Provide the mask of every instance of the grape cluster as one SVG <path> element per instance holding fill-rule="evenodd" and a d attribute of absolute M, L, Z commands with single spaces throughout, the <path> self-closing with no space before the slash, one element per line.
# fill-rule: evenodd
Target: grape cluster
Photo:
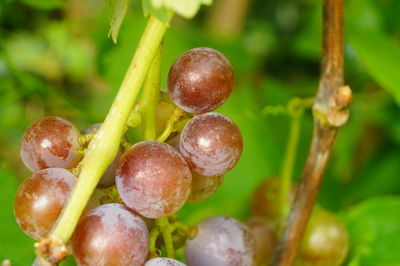
<path fill-rule="evenodd" d="M 186 112 L 186 118 L 193 117 L 184 127 L 177 125 L 174 133 L 165 142 L 153 141 L 142 141 L 131 146 L 121 145 L 119 153 L 100 179 L 96 191 L 100 190 L 117 193 L 117 197 L 94 198 L 97 203 L 87 207 L 79 222 L 69 243 L 70 250 L 78 265 L 186 265 L 178 261 L 170 258 L 151 258 L 155 255 L 149 253 L 150 239 L 149 231 L 155 228 L 155 223 L 150 219 L 163 219 L 174 214 L 186 203 L 196 203 L 206 200 L 214 194 L 223 181 L 223 175 L 233 168 L 241 156 L 243 143 L 241 133 L 233 121 L 222 114 L 211 112 L 225 102 L 233 89 L 233 72 L 229 61 L 219 52 L 210 48 L 195 48 L 181 55 L 172 66 L 168 78 L 168 92 L 173 103 Z M 80 132 L 73 124 L 66 120 L 56 117 L 46 117 L 32 124 L 25 132 L 22 139 L 21 156 L 24 163 L 34 174 L 23 183 L 17 193 L 14 209 L 17 222 L 25 233 L 35 239 L 46 238 L 53 228 L 77 181 L 75 174 L 79 171 L 79 164 L 90 139 L 102 125 L 97 123 Z M 256 243 L 249 227 L 235 219 L 221 216 L 208 218 L 197 225 L 197 235 L 185 235 L 184 240 L 188 239 L 185 254 L 187 265 L 254 265 Z M 159 132 L 168 118 L 161 111 L 171 104 L 159 102 L 157 109 L 157 128 Z"/>

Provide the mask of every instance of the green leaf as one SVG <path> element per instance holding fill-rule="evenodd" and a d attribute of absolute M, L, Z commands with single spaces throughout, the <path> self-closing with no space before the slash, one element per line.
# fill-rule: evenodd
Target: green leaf
<path fill-rule="evenodd" d="M 24 4 L 30 6 L 37 9 L 51 10 L 52 9 L 60 9 L 64 7 L 65 7 L 66 3 L 65 1 L 59 0 L 19 0 Z"/>
<path fill-rule="evenodd" d="M 151 14 L 154 15 L 163 21 L 168 22 L 165 18 L 169 19 L 172 17 L 168 12 L 172 11 L 188 19 L 190 19 L 194 17 L 200 8 L 201 5 L 211 5 L 213 0 L 143 0 L 143 7 L 145 15 Z"/>
<path fill-rule="evenodd" d="M 168 24 L 169 24 L 170 20 L 172 19 L 173 13 L 172 11 L 164 7 L 156 7 L 152 4 L 151 0 L 142 0 L 143 11 L 145 16 L 147 16 L 152 15 L 156 17 L 160 20 Z"/>
<path fill-rule="evenodd" d="M 398 105 L 400 105 L 400 77 L 399 73 L 400 67 L 400 47 L 397 45 L 385 35 L 380 32 L 374 31 L 352 30 L 348 37 L 351 44 L 355 50 L 366 70 L 370 76 L 394 97 Z"/>
<path fill-rule="evenodd" d="M 365 266 L 374 265 L 400 265 L 400 254 L 398 251 L 400 248 L 399 234 L 400 236 L 400 197 L 390 196 L 378 197 L 369 199 L 354 206 L 345 213 L 344 218 L 349 232 L 351 244 L 351 256 L 352 258 L 351 265 L 361 265 Z"/>
<path fill-rule="evenodd" d="M 109 38 L 110 36 L 116 45 L 117 41 L 118 35 L 123 21 L 129 6 L 130 0 L 117 0 L 115 4 L 114 2 L 113 9 L 115 11 L 113 11 L 110 22 L 110 29 L 108 35 Z"/>

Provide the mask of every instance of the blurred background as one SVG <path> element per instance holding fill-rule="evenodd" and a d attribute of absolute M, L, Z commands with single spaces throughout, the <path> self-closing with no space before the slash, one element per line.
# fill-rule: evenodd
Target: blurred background
<path fill-rule="evenodd" d="M 13 202 L 19 184 L 31 174 L 24 166 L 19 155 L 20 140 L 25 128 L 34 121 L 45 116 L 54 115 L 68 119 L 81 129 L 103 120 L 120 84 L 146 23 L 139 1 L 132 1 L 119 33 L 117 45 L 108 38 L 112 2 L 97 0 L 0 0 L 0 261 L 8 257 L 15 265 L 30 265 L 34 257 L 33 241 L 18 228 L 13 213 Z M 202 8 L 196 18 L 190 21 L 175 17 L 165 37 L 162 76 L 162 88 L 166 87 L 166 78 L 170 66 L 180 54 L 194 47 L 207 46 L 221 51 L 231 61 L 235 73 L 236 85 L 232 96 L 218 111 L 227 115 L 237 123 L 244 137 L 244 152 L 238 165 L 226 175 L 222 186 L 212 198 L 203 203 L 185 206 L 178 214 L 190 225 L 207 215 L 226 215 L 245 220 L 250 214 L 249 206 L 251 193 L 262 180 L 279 174 L 286 144 L 289 121 L 287 116 L 266 114 L 261 111 L 268 105 L 285 105 L 293 96 L 308 97 L 315 95 L 319 77 L 321 46 L 321 0 L 215 0 L 214 5 Z M 345 80 L 353 90 L 350 120 L 339 132 L 330 163 L 318 199 L 319 205 L 338 214 L 348 226 L 351 238 L 351 249 L 348 261 L 356 256 L 362 265 L 400 265 L 400 148 L 400 0 L 346 0 L 345 5 Z M 312 117 L 309 111 L 303 116 L 301 135 L 293 178 L 298 179 L 305 161 L 312 134 Z"/>

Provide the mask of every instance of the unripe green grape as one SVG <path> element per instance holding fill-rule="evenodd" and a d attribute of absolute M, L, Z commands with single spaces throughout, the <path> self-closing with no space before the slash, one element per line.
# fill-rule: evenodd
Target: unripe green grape
<path fill-rule="evenodd" d="M 346 228 L 344 225 L 336 216 L 329 212 L 320 208 L 315 208 L 312 213 L 307 226 L 300 246 L 297 255 L 295 263 L 296 266 L 327 266 L 325 265 L 334 266 L 341 265 L 347 255 L 349 244 L 348 233 Z"/>

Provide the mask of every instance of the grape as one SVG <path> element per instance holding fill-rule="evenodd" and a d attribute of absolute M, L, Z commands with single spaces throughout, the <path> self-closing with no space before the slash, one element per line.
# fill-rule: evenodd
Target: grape
<path fill-rule="evenodd" d="M 171 103 L 172 104 L 165 102 L 162 101 L 158 103 L 156 109 L 156 129 L 157 135 L 160 135 L 164 130 L 166 126 L 166 124 L 169 118 L 172 114 L 175 108 L 175 106 Z"/>
<path fill-rule="evenodd" d="M 82 130 L 82 134 L 88 134 L 95 133 L 99 130 L 102 125 L 102 123 L 95 123 L 97 124 L 93 124 L 86 128 L 87 129 Z"/>
<path fill-rule="evenodd" d="M 222 183 L 223 179 L 223 176 L 204 176 L 200 175 L 195 172 L 192 171 L 192 181 L 191 192 L 188 201 L 188 203 L 198 203 L 206 200 L 212 196 L 213 195 L 214 195 L 217 190 Z"/>
<path fill-rule="evenodd" d="M 33 123 L 25 132 L 22 138 L 21 157 L 24 163 L 28 169 L 34 172 L 43 169 L 53 167 L 67 168 L 68 169 L 75 167 L 81 158 L 81 155 L 76 151 L 80 149 L 79 138 L 80 134 L 76 127 L 68 121 L 57 117 L 47 117 Z"/>
<path fill-rule="evenodd" d="M 269 265 L 273 255 L 277 240 L 275 234 L 268 224 L 266 220 L 260 217 L 253 217 L 246 221 L 246 223 L 252 231 L 256 244 L 256 259 L 257 265 Z"/>
<path fill-rule="evenodd" d="M 214 113 L 207 113 L 194 117 L 185 127 L 181 135 L 180 142 L 180 150 L 182 154 L 186 159 L 193 170 L 201 175 L 207 176 L 222 175 L 234 167 L 241 155 L 243 146 L 242 137 L 238 128 L 231 120 L 222 114 Z"/>
<path fill-rule="evenodd" d="M 134 145 L 129 151 L 122 155 L 117 171 L 116 182 L 117 188 L 120 195 L 125 204 L 143 216 L 150 218 L 160 218 L 174 213 L 181 208 L 188 198 L 190 193 L 191 179 L 191 173 L 188 164 L 184 159 L 174 148 L 167 144 L 154 141 L 144 141 Z"/>
<path fill-rule="evenodd" d="M 169 71 L 168 82 L 168 91 L 173 102 L 182 109 L 187 112 L 197 114 L 208 112 L 213 110 L 222 105 L 229 96 L 233 87 L 233 72 L 230 63 L 224 55 L 214 49 L 208 48 L 194 48 L 181 55 L 174 63 Z"/>
<path fill-rule="evenodd" d="M 347 230 L 341 221 L 336 218 L 333 214 L 325 210 L 319 208 L 315 208 L 312 214 L 309 221 L 299 249 L 295 263 L 295 265 L 323 266 L 327 265 L 334 266 L 341 265 L 347 255 L 349 242 Z"/>
<path fill-rule="evenodd" d="M 187 241 L 185 252 L 185 257 L 188 265 L 193 266 L 218 265 L 219 266 L 250 266 L 254 265 L 256 243 L 251 231 L 246 225 L 232 218 L 220 216 L 216 216 L 203 220 L 198 226 L 198 232 L 194 239 Z"/>
<path fill-rule="evenodd" d="M 116 265 L 120 266 L 127 265 L 142 265 L 146 259 L 149 241 L 149 233 L 143 220 L 131 210 L 121 204 L 112 203 L 99 206 L 88 213 L 86 217 L 82 219 L 76 228 L 73 236 L 71 240 L 72 252 L 78 265 L 93 265 L 100 266 L 105 265 L 109 266 Z"/>
<path fill-rule="evenodd" d="M 155 258 L 146 262 L 143 266 L 185 266 L 185 264 L 181 263 L 181 262 L 174 259 L 168 258 Z"/>
<path fill-rule="evenodd" d="M 276 222 L 279 217 L 280 213 L 280 202 L 279 204 L 280 196 L 280 178 L 272 177 L 265 180 L 257 186 L 252 196 L 251 205 L 252 213 L 257 216 L 265 217 L 272 222 Z M 290 204 L 293 203 L 298 187 L 298 185 L 292 183 L 291 189 L 289 195 Z"/>
<path fill-rule="evenodd" d="M 14 205 L 14 213 L 18 224 L 25 233 L 35 239 L 39 239 L 47 236 L 67 201 L 76 181 L 75 176 L 65 169 L 59 168 L 49 168 L 38 171 L 34 174 L 21 185 L 17 193 Z"/>

